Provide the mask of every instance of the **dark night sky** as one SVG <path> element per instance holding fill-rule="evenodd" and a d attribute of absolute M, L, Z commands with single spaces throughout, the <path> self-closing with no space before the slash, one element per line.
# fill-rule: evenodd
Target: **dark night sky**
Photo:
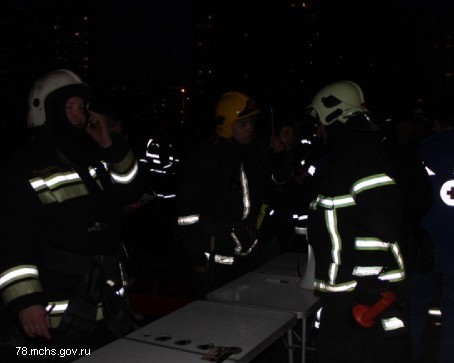
<path fill-rule="evenodd" d="M 150 3 L 134 0 L 130 1 L 112 1 L 99 14 L 100 24 L 93 24 L 96 28 L 96 46 L 95 55 L 99 70 L 104 78 L 118 77 L 132 83 L 153 82 L 188 83 L 192 66 L 190 54 L 191 50 L 191 3 L 183 0 L 173 1 L 162 1 Z"/>
<path fill-rule="evenodd" d="M 1 20 L 16 22 L 15 27 L 22 33 L 32 27 L 20 23 L 20 17 L 26 8 L 32 9 L 37 24 L 44 19 L 51 19 L 40 16 L 56 5 L 61 11 L 72 14 L 75 8 L 97 8 L 93 18 L 93 31 L 90 36 L 94 47 L 91 68 L 96 79 L 96 87 L 122 83 L 139 87 L 148 86 L 152 89 L 162 86 L 189 84 L 195 67 L 192 38 L 193 5 L 201 1 L 215 7 L 224 18 L 221 23 L 224 28 L 218 29 L 219 41 L 215 48 L 216 57 L 224 61 L 222 72 L 225 82 L 238 80 L 241 75 L 235 73 L 235 64 L 239 70 L 243 64 L 248 64 L 252 70 L 251 84 L 258 84 L 257 89 L 266 90 L 282 83 L 285 92 L 291 74 L 284 77 L 279 74 L 289 56 L 277 35 L 286 21 L 273 8 L 283 8 L 286 3 L 282 0 L 185 0 L 160 1 L 120 0 L 44 0 L 38 2 L 32 0 L 2 0 L 0 4 Z M 321 9 L 323 19 L 321 26 L 322 41 L 319 45 L 322 55 L 319 73 L 310 75 L 318 81 L 367 73 L 372 83 L 377 80 L 383 83 L 384 87 L 396 89 L 397 94 L 401 94 L 402 87 L 418 81 L 418 74 L 414 75 L 411 68 L 415 63 L 407 41 L 418 41 L 419 32 L 453 33 L 454 0 L 315 0 L 310 2 Z M 4 92 L 17 98 L 18 92 L 9 92 L 11 87 L 24 87 L 20 94 L 26 94 L 29 86 L 38 73 L 42 73 L 43 63 L 38 68 L 30 59 L 41 61 L 53 54 L 42 54 L 43 50 L 39 44 L 27 44 L 21 39 L 22 45 L 15 46 L 15 51 L 3 56 L 9 63 L 2 75 Z M 244 52 L 235 52 L 236 42 L 235 37 L 243 34 L 239 24 L 246 24 L 249 30 L 258 40 L 252 47 Z M 388 60 L 372 72 L 360 68 L 367 64 L 362 58 L 378 55 Z M 431 19 L 431 29 L 417 29 L 414 20 Z M 344 63 L 334 64 L 332 54 L 337 50 L 345 54 Z M 29 37 L 36 43 L 40 41 L 39 37 Z M 9 32 L 4 42 L 11 42 Z M 5 105 L 11 104 L 10 99 L 4 99 Z M 299 67 L 304 71 L 305 64 Z M 427 57 L 435 53 L 428 52 Z"/>

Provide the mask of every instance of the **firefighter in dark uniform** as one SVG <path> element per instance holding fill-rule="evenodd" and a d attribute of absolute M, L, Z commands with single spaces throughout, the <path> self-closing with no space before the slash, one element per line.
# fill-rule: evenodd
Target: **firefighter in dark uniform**
<path fill-rule="evenodd" d="M 270 148 L 266 147 L 255 136 L 255 123 L 258 119 L 261 111 L 253 100 L 246 94 L 233 90 L 222 95 L 214 109 L 217 123 L 215 142 L 195 152 L 182 162 L 182 173 L 179 183 L 177 199 L 178 224 L 182 247 L 193 272 L 195 294 L 202 296 L 214 288 L 234 279 L 250 270 L 258 263 L 261 249 L 261 223 L 267 212 L 268 198 L 274 180 L 284 182 L 288 179 L 291 168 L 284 163 L 271 162 L 271 155 L 278 159 L 287 157 L 284 146 L 275 139 L 270 140 Z"/>
<path fill-rule="evenodd" d="M 2 299 L 13 319 L 28 340 L 26 347 L 43 342 L 47 348 L 53 344 L 68 348 L 77 344 L 85 348 L 93 348 L 129 331 L 134 321 L 123 297 L 126 280 L 120 235 L 120 205 L 134 200 L 140 196 L 142 184 L 135 157 L 122 137 L 109 134 L 104 116 L 87 109 L 92 90 L 71 70 L 59 69 L 46 74 L 34 82 L 29 97 L 28 125 L 33 132 L 28 143 L 17 150 L 4 167 L 2 175 L 2 206 L 6 212 L 1 228 L 3 235 L 0 245 L 0 286 Z"/>
<path fill-rule="evenodd" d="M 380 147 L 380 134 L 366 107 L 362 90 L 355 82 L 341 81 L 330 84 L 318 91 L 307 111 L 325 127 L 330 151 L 321 172 L 317 198 L 311 204 L 308 216 L 308 240 L 313 249 L 315 258 L 315 291 L 324 301 L 321 313 L 317 347 L 319 362 L 362 362 L 406 362 L 409 356 L 409 342 L 403 306 L 405 271 L 399 242 L 402 213 L 401 195 L 394 180 L 389 176 L 388 167 Z"/>

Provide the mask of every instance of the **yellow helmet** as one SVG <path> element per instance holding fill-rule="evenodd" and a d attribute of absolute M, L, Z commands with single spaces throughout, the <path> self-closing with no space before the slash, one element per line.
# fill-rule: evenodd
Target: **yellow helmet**
<path fill-rule="evenodd" d="M 250 97 L 243 93 L 235 91 L 230 91 L 223 94 L 216 105 L 215 110 L 215 115 L 217 124 L 216 133 L 223 138 L 232 138 L 232 126 L 236 121 L 253 117 L 257 117 L 261 111 L 256 104 Z"/>

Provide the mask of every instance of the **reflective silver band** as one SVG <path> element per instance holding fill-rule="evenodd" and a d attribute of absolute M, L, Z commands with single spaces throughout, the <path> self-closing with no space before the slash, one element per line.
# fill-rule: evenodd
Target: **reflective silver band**
<path fill-rule="evenodd" d="M 363 191 L 381 186 L 395 184 L 394 180 L 385 174 L 382 173 L 374 175 L 361 179 L 354 184 L 351 191 L 352 195 L 356 196 L 355 195 Z"/>
<path fill-rule="evenodd" d="M 139 169 L 137 160 L 135 161 L 132 168 L 129 172 L 122 174 L 111 171 L 110 170 L 110 174 L 112 178 L 115 183 L 123 184 L 127 184 L 131 182 L 135 177 L 138 173 Z"/>
<path fill-rule="evenodd" d="M 253 243 L 249 248 L 248 250 L 244 251 L 243 252 L 243 247 L 234 232 L 231 232 L 231 236 L 234 241 L 235 245 L 235 250 L 234 248 L 235 255 L 244 256 L 246 256 L 251 253 L 251 251 L 255 248 L 258 243 L 258 239 L 255 239 Z"/>
<path fill-rule="evenodd" d="M 355 281 L 348 282 L 340 284 L 333 285 L 320 280 L 315 280 L 314 285 L 315 288 L 321 291 L 328 292 L 338 292 L 353 291 L 358 283 Z"/>
<path fill-rule="evenodd" d="M 402 328 L 404 328 L 404 324 L 402 320 L 396 317 L 392 317 L 394 318 L 384 319 L 382 319 L 381 322 L 383 327 L 385 331 L 391 331 L 396 330 Z"/>
<path fill-rule="evenodd" d="M 235 259 L 233 256 L 225 256 L 217 254 L 215 254 L 213 259 L 215 263 L 226 265 L 231 265 L 234 263 Z M 210 253 L 206 252 L 205 253 L 205 257 L 206 255 L 207 259 L 210 259 Z"/>
<path fill-rule="evenodd" d="M 200 215 L 198 214 L 193 214 L 195 215 L 191 215 L 178 217 L 178 225 L 191 225 L 196 223 L 199 222 L 200 218 Z"/>

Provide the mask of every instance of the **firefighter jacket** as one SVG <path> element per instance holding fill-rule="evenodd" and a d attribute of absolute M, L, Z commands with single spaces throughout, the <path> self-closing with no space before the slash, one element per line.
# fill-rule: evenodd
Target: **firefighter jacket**
<path fill-rule="evenodd" d="M 394 180 L 390 177 L 383 157 L 379 153 L 378 138 L 370 131 L 360 131 L 344 126 L 331 126 L 329 137 L 330 147 L 330 154 L 321 172 L 318 196 L 311 204 L 308 216 L 308 240 L 313 249 L 316 263 L 314 287 L 319 295 L 332 299 L 337 294 L 355 294 L 359 303 L 373 304 L 380 299 L 380 291 L 397 288 L 405 278 L 404 266 L 399 245 L 402 209 L 400 194 Z M 404 324 L 400 317 L 392 316 L 382 320 L 384 330 L 393 330 L 402 328 Z"/>
<path fill-rule="evenodd" d="M 432 184 L 433 196 L 433 202 L 432 207 L 423 218 L 422 223 L 423 227 L 428 231 L 434 244 L 435 260 L 434 270 L 445 273 L 454 273 L 454 267 L 452 261 L 452 257 L 454 254 L 454 232 L 452 225 L 454 218 L 454 129 L 446 129 L 436 132 L 421 142 L 420 155 L 427 170 Z"/>
<path fill-rule="evenodd" d="M 195 152 L 183 161 L 183 167 L 178 189 L 177 200 L 178 224 L 182 247 L 191 265 L 196 266 L 205 265 L 208 256 L 213 257 L 214 262 L 230 265 L 234 263 L 236 258 L 247 255 L 256 247 L 260 240 L 259 231 L 260 224 L 266 212 L 265 210 L 274 180 L 285 181 L 289 176 L 290 168 L 282 167 L 283 163 L 271 163 L 271 158 L 266 149 L 259 143 L 251 145 L 240 145 L 232 140 L 220 138 L 216 142 Z M 271 164 L 277 165 L 274 169 Z"/>
<path fill-rule="evenodd" d="M 2 173 L 2 206 L 6 216 L 1 221 L 2 238 L 0 245 L 0 287 L 3 301 L 13 313 L 32 305 L 54 306 L 50 315 L 53 328 L 59 324 L 59 318 L 68 306 L 68 301 L 73 297 L 82 277 L 87 276 L 87 268 L 94 257 L 115 264 L 118 272 L 104 277 L 121 294 L 122 285 L 117 260 L 120 244 L 120 205 L 140 196 L 142 186 L 139 178 L 136 158 L 122 138 L 113 136 L 113 143 L 109 148 L 100 149 L 94 144 L 89 147 L 83 144 L 79 145 L 80 158 L 75 164 L 43 132 L 12 156 Z"/>

